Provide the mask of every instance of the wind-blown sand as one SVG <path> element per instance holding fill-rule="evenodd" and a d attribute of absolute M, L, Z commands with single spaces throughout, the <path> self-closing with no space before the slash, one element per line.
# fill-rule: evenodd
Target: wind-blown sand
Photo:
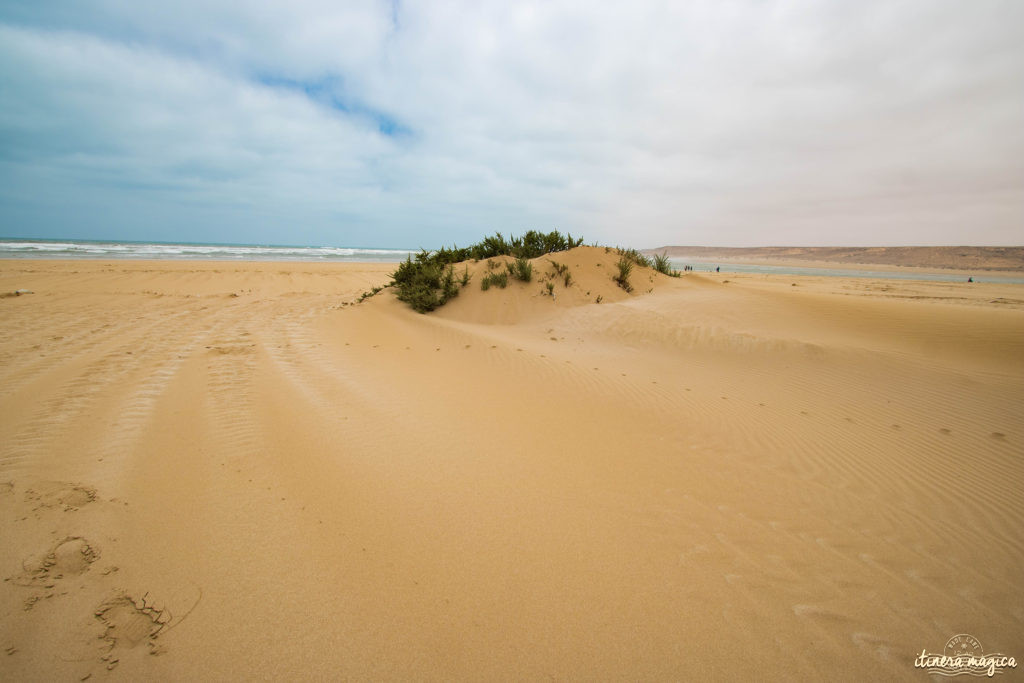
<path fill-rule="evenodd" d="M 616 255 L 583 247 L 551 258 L 569 265 L 575 284 L 550 298 L 539 281 L 481 293 L 482 262 L 460 297 L 432 315 L 415 314 L 386 291 L 358 305 L 341 305 L 388 278 L 394 266 L 279 263 L 8 261 L 0 263 L 0 292 L 34 292 L 0 299 L 0 619 L 0 672 L 9 680 L 415 679 L 926 679 L 912 664 L 921 651 L 938 652 L 953 634 L 970 633 L 989 651 L 1024 658 L 1024 286 L 691 273 L 678 280 L 638 270 L 630 296 L 610 282 Z"/>

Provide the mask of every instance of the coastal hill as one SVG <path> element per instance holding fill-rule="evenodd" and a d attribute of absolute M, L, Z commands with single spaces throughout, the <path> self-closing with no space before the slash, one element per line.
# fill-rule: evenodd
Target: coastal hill
<path fill-rule="evenodd" d="M 875 265 L 968 270 L 987 270 L 1024 271 L 1024 247 L 956 246 L 926 247 L 916 246 L 894 247 L 753 247 L 739 248 L 684 246 L 667 246 L 644 251 L 649 254 L 666 252 L 670 257 L 677 258 L 726 259 L 780 261 L 801 260 L 838 263 L 850 265 Z"/>

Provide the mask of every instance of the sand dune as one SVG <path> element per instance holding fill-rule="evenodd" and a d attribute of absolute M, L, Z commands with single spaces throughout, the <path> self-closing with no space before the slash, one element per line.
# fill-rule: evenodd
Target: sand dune
<path fill-rule="evenodd" d="M 0 558 L 0 633 L 4 679 L 328 679 L 923 679 L 913 659 L 959 633 L 973 633 L 987 649 L 1023 657 L 1024 627 L 1024 287 L 1009 285 L 693 274 L 677 279 L 637 270 L 631 295 L 610 281 L 616 254 L 582 248 L 534 261 L 535 281 L 480 292 L 486 262 L 469 265 L 473 278 L 457 299 L 433 314 L 419 316 L 386 291 L 355 305 L 361 292 L 387 281 L 393 266 L 288 263 L 0 262 L 0 291 L 32 290 L 0 301 L 0 532 L 6 551 Z M 573 284 L 546 294 L 552 259 L 569 266 Z"/>

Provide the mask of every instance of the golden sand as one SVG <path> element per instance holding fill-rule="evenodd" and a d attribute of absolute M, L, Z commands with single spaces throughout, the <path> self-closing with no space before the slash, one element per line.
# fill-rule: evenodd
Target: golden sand
<path fill-rule="evenodd" d="M 703 679 L 926 680 L 914 659 L 960 633 L 975 635 L 986 651 L 1024 657 L 1024 286 L 693 273 L 677 279 L 638 269 L 629 295 L 610 281 L 616 254 L 584 247 L 535 262 L 535 281 L 481 292 L 482 262 L 460 297 L 433 314 L 419 316 L 395 300 L 391 290 L 350 306 L 363 291 L 387 281 L 394 266 L 287 263 L 0 261 L 0 292 L 33 291 L 0 299 L 0 647 L 0 679 L 13 680 L 445 679 Z M 549 259 L 569 265 L 574 284 L 545 295 Z"/>

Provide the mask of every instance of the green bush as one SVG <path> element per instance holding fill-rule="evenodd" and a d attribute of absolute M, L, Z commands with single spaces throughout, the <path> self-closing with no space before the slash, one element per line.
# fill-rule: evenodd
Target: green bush
<path fill-rule="evenodd" d="M 550 253 L 571 249 L 583 245 L 583 239 L 560 234 L 556 231 L 545 233 L 530 230 L 521 237 L 506 238 L 499 232 L 470 247 L 443 247 L 433 252 L 424 250 L 403 262 L 392 275 L 398 298 L 420 312 L 427 312 L 436 309 L 458 294 L 460 283 L 464 288 L 470 280 L 467 266 L 460 278 L 454 274 L 453 264 L 471 260 L 487 260 L 487 268 L 491 272 L 498 267 L 493 258 L 500 256 L 513 256 L 517 261 L 507 264 L 507 274 L 490 272 L 481 281 L 481 289 L 486 290 L 492 285 L 506 287 L 509 275 L 525 282 L 532 281 L 532 265 L 528 260 Z"/>
<path fill-rule="evenodd" d="M 669 258 L 666 253 L 661 253 L 663 254 L 653 256 L 653 268 L 657 271 L 667 275 L 671 275 L 671 266 Z"/>
<path fill-rule="evenodd" d="M 517 279 L 524 282 L 530 282 L 532 278 L 532 265 L 524 256 L 516 259 L 514 265 L 510 263 L 510 273 Z"/>
<path fill-rule="evenodd" d="M 680 277 L 681 275 L 680 271 L 672 269 L 669 257 L 667 255 L 664 251 L 662 254 L 653 256 L 652 267 L 659 272 L 672 277 Z"/>
<path fill-rule="evenodd" d="M 397 298 L 407 303 L 417 312 L 426 313 L 439 307 L 458 294 L 453 265 L 445 267 L 428 259 L 418 259 L 414 262 L 409 256 L 393 274 L 393 281 L 398 290 Z"/>
<path fill-rule="evenodd" d="M 454 245 L 450 248 L 444 247 L 428 255 L 433 259 L 443 264 L 456 263 L 472 259 L 477 260 L 491 259 L 497 256 L 507 255 L 519 258 L 533 259 L 546 254 L 575 248 L 583 244 L 583 238 L 573 238 L 569 235 L 563 235 L 556 231 L 544 233 L 530 230 L 521 237 L 512 237 L 508 240 L 499 232 L 492 236 L 486 237 L 480 242 L 465 248 L 459 248 Z"/>
<path fill-rule="evenodd" d="M 622 255 L 616 265 L 618 269 L 618 275 L 613 276 L 613 280 L 623 289 L 627 292 L 631 292 L 633 288 L 629 281 L 629 277 L 633 269 L 634 263 L 627 255 Z"/>

